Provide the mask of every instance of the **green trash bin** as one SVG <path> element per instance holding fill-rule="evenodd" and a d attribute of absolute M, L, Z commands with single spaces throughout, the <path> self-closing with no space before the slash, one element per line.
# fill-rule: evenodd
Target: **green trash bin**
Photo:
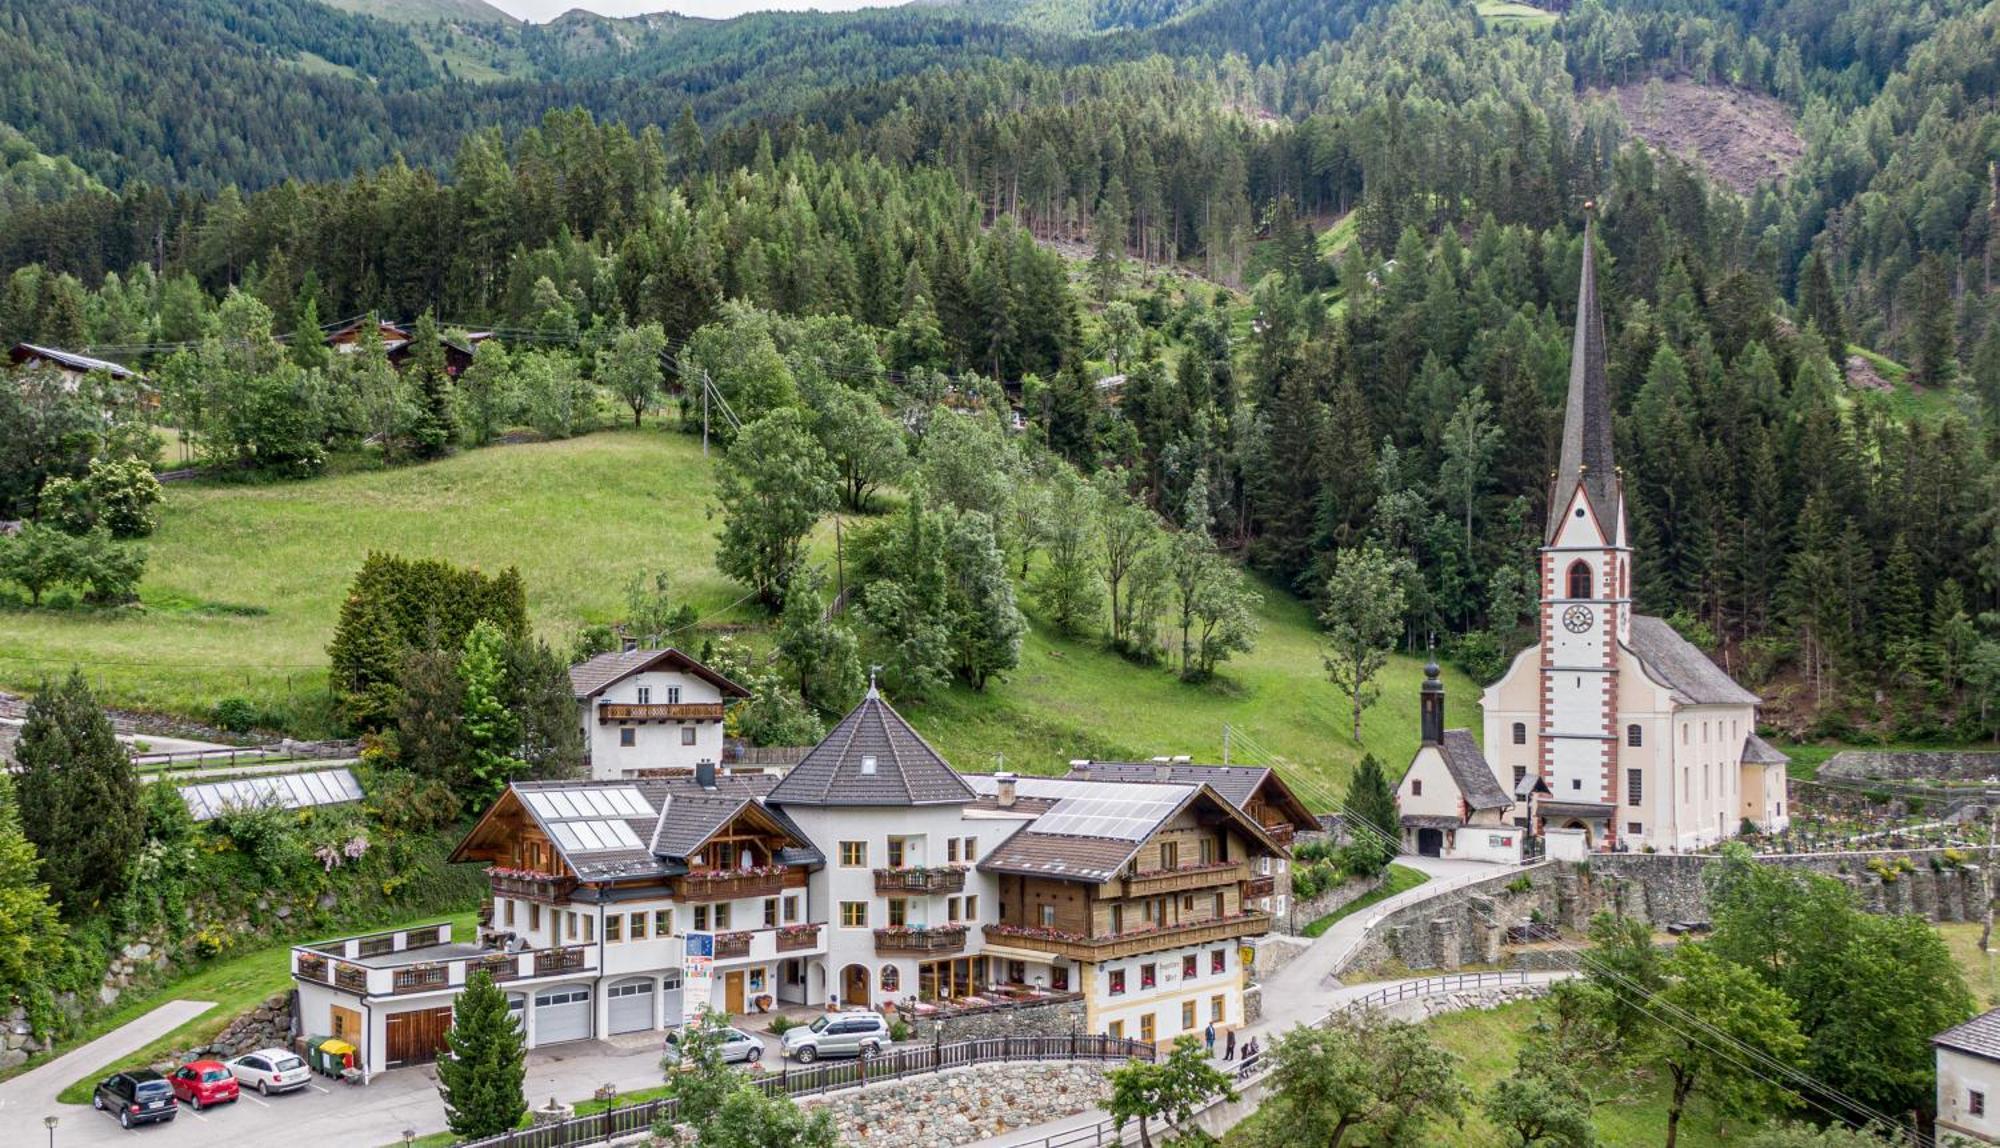
<path fill-rule="evenodd" d="M 306 1060 L 313 1070 L 324 1075 L 338 1075 L 339 1068 L 337 1064 L 330 1067 L 327 1054 L 323 1047 L 335 1038 L 323 1036 L 308 1036 L 306 1046 Z"/>

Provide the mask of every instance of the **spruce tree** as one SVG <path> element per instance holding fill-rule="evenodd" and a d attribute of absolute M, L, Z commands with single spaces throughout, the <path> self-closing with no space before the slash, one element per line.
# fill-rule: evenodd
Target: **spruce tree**
<path fill-rule="evenodd" d="M 1834 361 L 1838 363 L 1844 360 L 1849 336 L 1830 275 L 1821 256 L 1816 252 L 1807 255 L 1800 269 L 1798 308 L 1802 326 L 1808 322 L 1817 327 Z"/>
<path fill-rule="evenodd" d="M 1355 827 L 1349 831 L 1350 840 L 1378 842 L 1377 834 L 1388 842 L 1400 841 L 1400 818 L 1393 787 L 1373 753 L 1364 756 L 1349 784 L 1342 813 Z"/>
<path fill-rule="evenodd" d="M 442 334 L 432 314 L 426 311 L 416 324 L 411 336 L 412 352 L 407 368 L 413 384 L 416 409 L 410 432 L 412 454 L 416 457 L 427 459 L 443 456 L 457 440 L 457 425 L 452 393 L 452 381 L 447 371 Z"/>
<path fill-rule="evenodd" d="M 525 771 L 526 765 L 520 758 L 520 722 L 515 712 L 507 704 L 507 639 L 497 625 L 482 618 L 467 635 L 456 673 L 463 686 L 461 729 L 476 790 L 468 796 L 473 807 L 482 807 L 516 776 Z"/>
<path fill-rule="evenodd" d="M 138 782 L 125 747 L 121 744 L 78 669 L 59 682 L 45 682 L 31 702 L 14 752 L 19 763 L 20 828 L 42 855 L 42 876 L 66 916 L 76 918 L 120 891 L 127 865 L 144 843 L 144 821 Z"/>
<path fill-rule="evenodd" d="M 445 1103 L 449 1130 L 458 1137 L 469 1139 L 495 1136 L 515 1128 L 528 1110 L 524 1092 L 524 1036 L 508 1008 L 507 994 L 496 985 L 488 971 L 473 971 L 456 1000 L 454 1022 L 446 1034 L 447 1053 L 437 1063 L 439 1091 Z"/>

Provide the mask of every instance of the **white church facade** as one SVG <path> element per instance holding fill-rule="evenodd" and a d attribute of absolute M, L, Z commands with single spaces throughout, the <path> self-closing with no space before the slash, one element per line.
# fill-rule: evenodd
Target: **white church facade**
<path fill-rule="evenodd" d="M 1539 641 L 1521 652 L 1482 696 L 1485 781 L 1473 764 L 1470 732 L 1434 729 L 1427 681 L 1424 744 L 1399 787 L 1407 845 L 1463 857 L 1489 834 L 1456 832 L 1498 823 L 1561 838 L 1588 851 L 1652 848 L 1665 853 L 1696 849 L 1737 834 L 1746 822 L 1760 831 L 1776 831 L 1790 822 L 1784 756 L 1755 735 L 1758 700 L 1663 620 L 1635 613 L 1632 595 L 1633 556 L 1622 478 L 1612 456 L 1612 396 L 1606 374 L 1606 344 L 1594 273 L 1593 235 L 1587 230 L 1563 437 L 1540 560 Z M 1436 791 L 1443 776 L 1462 811 L 1448 841 L 1439 802 L 1413 789 Z M 1435 726 L 1441 727 L 1442 694 L 1437 695 Z M 1497 813 L 1492 807 L 1503 794 L 1511 804 Z"/>

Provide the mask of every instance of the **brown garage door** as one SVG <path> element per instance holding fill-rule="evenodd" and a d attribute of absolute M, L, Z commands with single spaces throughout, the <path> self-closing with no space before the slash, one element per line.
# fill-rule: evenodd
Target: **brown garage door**
<path fill-rule="evenodd" d="M 452 1008 L 446 1007 L 397 1013 L 387 1017 L 386 1027 L 387 1068 L 433 1062 L 445 1044 L 445 1035 L 451 1026 L 453 1018 Z"/>

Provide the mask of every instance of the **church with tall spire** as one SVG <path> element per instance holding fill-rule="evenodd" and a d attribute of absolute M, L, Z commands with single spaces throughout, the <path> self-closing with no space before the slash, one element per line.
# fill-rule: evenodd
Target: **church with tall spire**
<path fill-rule="evenodd" d="M 1552 853 L 1651 848 L 1672 853 L 1709 846 L 1746 828 L 1772 832 L 1789 823 L 1784 757 L 1755 734 L 1758 699 L 1661 619 L 1635 613 L 1632 591 L 1634 557 L 1622 479 L 1613 448 L 1613 408 L 1592 221 L 1586 225 L 1563 431 L 1540 553 L 1538 642 L 1517 654 L 1505 675 L 1483 692 L 1482 772 L 1466 761 L 1470 737 L 1463 731 L 1424 730 L 1424 744 L 1399 790 L 1412 849 L 1472 856 L 1460 838 L 1490 835 L 1494 821 L 1546 838 Z M 1422 794 L 1419 766 L 1434 743 L 1463 813 L 1456 831 Z M 1476 800 L 1491 805 L 1496 788 L 1512 802 L 1502 814 L 1473 808 Z"/>

